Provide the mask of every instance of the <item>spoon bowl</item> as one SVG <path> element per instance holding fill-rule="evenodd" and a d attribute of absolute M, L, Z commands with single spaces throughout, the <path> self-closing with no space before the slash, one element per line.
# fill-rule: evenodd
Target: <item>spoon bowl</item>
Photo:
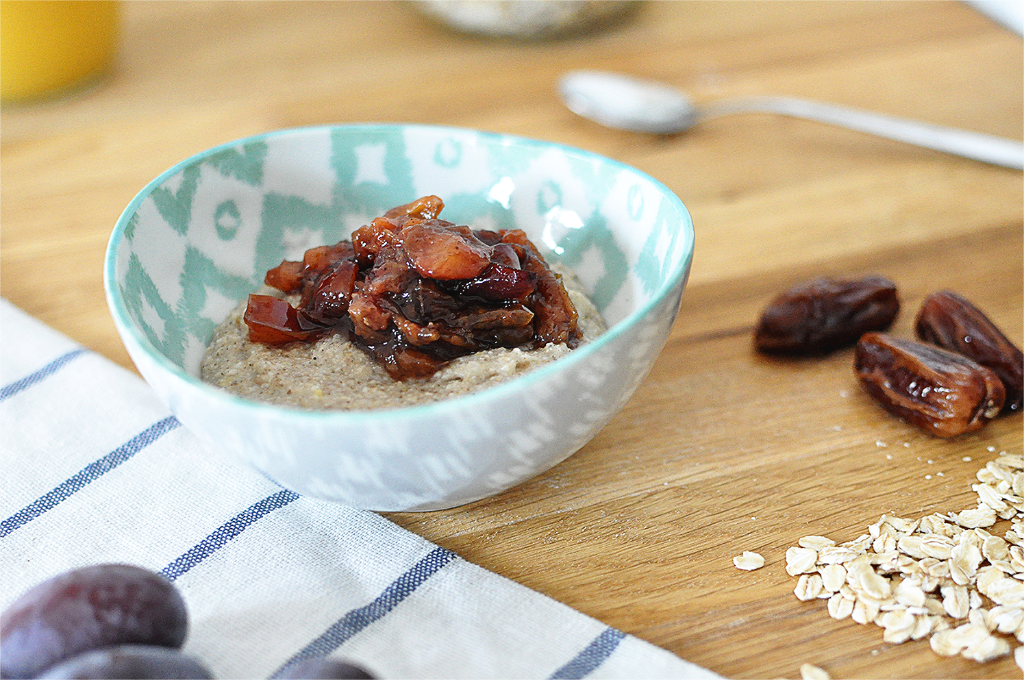
<path fill-rule="evenodd" d="M 687 130 L 698 122 L 698 111 L 690 99 L 681 91 L 660 83 L 637 79 L 617 74 L 593 71 L 575 71 L 564 76 L 559 83 L 559 94 L 570 111 L 608 127 L 622 130 L 660 134 L 673 134 Z"/>

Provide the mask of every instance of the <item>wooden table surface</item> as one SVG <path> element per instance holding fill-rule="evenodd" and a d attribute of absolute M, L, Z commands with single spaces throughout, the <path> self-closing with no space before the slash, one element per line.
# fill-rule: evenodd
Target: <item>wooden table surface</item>
<path fill-rule="evenodd" d="M 149 180 L 187 156 L 222 142 L 277 128 L 327 123 L 394 121 L 455 125 L 534 137 L 584 148 L 633 165 L 669 185 L 693 213 L 697 245 L 692 274 L 672 336 L 649 377 L 623 411 L 587 446 L 555 469 L 498 497 L 445 512 L 390 515 L 391 519 L 481 565 L 728 677 L 797 677 L 804 661 L 823 667 L 835 677 L 1021 677 L 1011 657 L 987 664 L 933 655 L 926 641 L 885 645 L 880 628 L 829 619 L 824 601 L 800 602 L 784 569 L 786 549 L 807 533 L 850 541 L 886 512 L 910 517 L 971 507 L 973 474 L 1000 451 L 1022 453 L 1022 417 L 1000 418 L 978 433 L 947 441 L 933 438 L 881 412 L 857 387 L 848 350 L 820 360 L 770 360 L 751 351 L 751 329 L 763 306 L 776 292 L 814 275 L 880 273 L 897 282 L 904 308 L 892 332 L 908 336 L 922 297 L 943 287 L 959 291 L 983 308 L 1017 345 L 1022 340 L 1022 174 L 814 123 L 759 114 L 719 119 L 678 137 L 647 137 L 602 129 L 563 110 L 553 91 L 558 74 L 573 67 L 618 70 L 672 83 L 702 101 L 736 93 L 804 96 L 1022 139 L 1022 39 L 962 3 L 949 2 L 649 2 L 619 24 L 574 39 L 521 43 L 458 35 L 422 17 L 409 3 L 150 3 L 125 5 L 122 47 L 115 70 L 99 86 L 64 99 L 2 109 L 2 294 L 15 305 L 123 366 L 132 367 L 106 310 L 100 268 L 108 235 L 122 209 Z M 746 549 L 761 552 L 768 564 L 754 573 L 735 570 L 731 559 Z"/>

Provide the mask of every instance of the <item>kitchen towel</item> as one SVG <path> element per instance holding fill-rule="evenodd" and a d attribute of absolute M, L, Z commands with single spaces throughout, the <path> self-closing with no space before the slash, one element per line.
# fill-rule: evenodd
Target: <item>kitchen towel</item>
<path fill-rule="evenodd" d="M 217 678 L 270 678 L 294 661 L 315 655 L 351 659 L 381 678 L 709 678 L 719 677 L 662 649 L 603 624 L 545 596 L 470 563 L 375 514 L 301 496 L 281 488 L 252 469 L 206 449 L 158 401 L 146 383 L 132 373 L 83 348 L 3 300 L 0 304 L 0 435 L 2 442 L 0 557 L 3 609 L 34 584 L 69 569 L 105 562 L 132 563 L 161 573 L 176 584 L 189 608 L 190 630 L 183 650 L 201 660 Z"/>

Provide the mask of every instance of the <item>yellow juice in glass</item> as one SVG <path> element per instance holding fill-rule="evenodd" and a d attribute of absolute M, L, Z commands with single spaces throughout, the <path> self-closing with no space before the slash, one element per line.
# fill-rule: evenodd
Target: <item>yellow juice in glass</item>
<path fill-rule="evenodd" d="M 0 5 L 0 99 L 6 103 L 55 96 L 93 81 L 106 71 L 113 59 L 117 41 L 119 7 L 113 0 L 1 0 Z"/>

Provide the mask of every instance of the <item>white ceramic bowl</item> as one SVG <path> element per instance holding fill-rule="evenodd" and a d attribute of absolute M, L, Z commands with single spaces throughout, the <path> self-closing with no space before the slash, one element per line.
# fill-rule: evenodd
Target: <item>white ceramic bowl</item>
<path fill-rule="evenodd" d="M 212 448 L 239 457 L 285 487 L 302 494 L 378 511 L 430 510 L 456 506 L 501 492 L 557 464 L 587 443 L 629 399 L 661 351 L 678 310 L 693 253 L 693 228 L 685 207 L 668 188 L 633 168 L 588 152 L 544 142 L 461 129 L 406 125 L 345 125 L 276 131 L 210 149 L 173 167 L 148 184 L 125 209 L 110 238 L 105 263 L 105 287 L 114 322 L 137 368 L 178 419 Z M 250 402 L 199 381 L 198 364 L 217 324 L 260 283 L 266 270 L 314 245 L 334 243 L 389 208 L 432 193 L 445 200 L 445 219 L 479 228 L 522 228 L 547 256 L 574 267 L 610 326 L 608 333 L 559 360 L 516 379 L 471 395 L 422 406 L 380 411 L 310 411 Z"/>

